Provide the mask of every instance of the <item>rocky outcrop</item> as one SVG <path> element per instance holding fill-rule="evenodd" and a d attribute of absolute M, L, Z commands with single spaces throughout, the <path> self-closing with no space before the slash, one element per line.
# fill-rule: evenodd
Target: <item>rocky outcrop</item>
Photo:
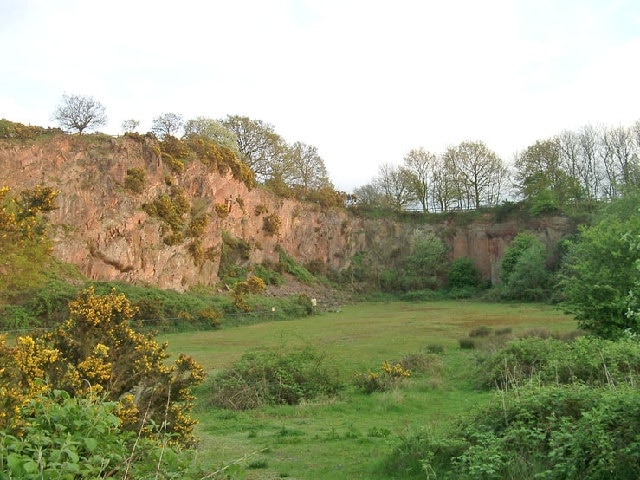
<path fill-rule="evenodd" d="M 341 209 L 324 210 L 315 205 L 280 198 L 261 188 L 250 189 L 230 175 L 221 175 L 197 161 L 188 162 L 183 172 L 176 175 L 162 162 L 154 139 L 144 138 L 57 135 L 51 137 L 19 142 L 15 140 L 0 142 L 0 168 L 3 173 L 2 184 L 18 191 L 41 183 L 59 189 L 58 208 L 49 215 L 53 228 L 54 253 L 60 260 L 76 265 L 91 279 L 141 282 L 178 290 L 197 284 L 214 285 L 217 281 L 224 236 L 240 239 L 249 246 L 247 256 L 242 261 L 247 264 L 278 260 L 278 249 L 282 248 L 300 263 L 320 261 L 335 271 L 347 268 L 356 253 L 366 251 L 381 260 L 406 254 L 416 237 L 436 232 L 450 243 L 452 257 L 471 257 L 486 278 L 497 280 L 497 266 L 506 246 L 521 228 L 536 230 L 550 244 L 567 232 L 567 223 L 563 218 L 549 219 L 527 226 L 514 222 L 492 224 L 489 219 L 464 226 L 449 224 L 416 226 L 384 220 L 366 220 Z M 192 211 L 206 216 L 209 224 L 195 238 L 187 236 L 179 242 L 167 242 L 167 225 L 158 217 L 149 215 L 142 205 L 153 203 L 160 195 L 169 195 L 177 189 L 186 197 Z M 124 185 L 130 168 L 145 171 L 144 190 L 136 194 Z M 265 219 L 273 214 L 279 221 L 277 228 L 266 228 Z M 198 258 L 193 252 L 195 243 L 204 255 Z"/>

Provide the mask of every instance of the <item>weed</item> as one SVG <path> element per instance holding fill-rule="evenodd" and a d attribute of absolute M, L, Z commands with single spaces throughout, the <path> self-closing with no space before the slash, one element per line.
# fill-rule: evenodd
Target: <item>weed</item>
<path fill-rule="evenodd" d="M 476 347 L 476 343 L 473 339 L 469 338 L 462 338 L 458 341 L 460 348 L 465 349 L 475 349 Z"/>
<path fill-rule="evenodd" d="M 478 337 L 485 337 L 489 336 L 492 332 L 492 328 L 490 327 L 485 326 L 482 326 L 475 328 L 469 332 L 469 337 L 473 338 Z"/>

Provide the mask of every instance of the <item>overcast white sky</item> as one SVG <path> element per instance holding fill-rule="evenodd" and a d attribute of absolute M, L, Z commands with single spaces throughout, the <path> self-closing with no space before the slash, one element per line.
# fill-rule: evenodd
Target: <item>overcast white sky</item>
<path fill-rule="evenodd" d="M 630 125 L 640 118 L 640 0 L 241 0 L 0 0 L 0 118 L 43 126 L 56 126 L 50 118 L 63 93 L 93 96 L 105 106 L 109 122 L 104 132 L 118 134 L 124 119 L 139 119 L 141 132 L 150 130 L 152 119 L 165 112 L 180 113 L 186 120 L 198 116 L 221 118 L 233 113 L 269 122 L 289 143 L 300 141 L 317 147 L 337 188 L 349 191 L 371 181 L 382 163 L 400 164 L 409 149 L 423 147 L 436 153 L 465 140 L 481 140 L 508 162 L 514 152 L 565 129 L 576 129 L 587 124 Z"/>

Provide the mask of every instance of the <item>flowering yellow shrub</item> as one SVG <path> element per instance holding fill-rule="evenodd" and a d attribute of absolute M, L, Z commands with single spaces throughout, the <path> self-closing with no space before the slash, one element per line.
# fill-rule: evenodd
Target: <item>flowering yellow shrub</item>
<path fill-rule="evenodd" d="M 245 296 L 247 294 L 260 294 L 266 290 L 266 283 L 259 277 L 255 276 L 251 276 L 247 281 L 239 282 L 234 286 L 232 293 L 234 300 L 234 305 L 239 309 L 247 311 L 251 311 L 251 307 L 246 303 Z"/>
<path fill-rule="evenodd" d="M 379 372 L 369 372 L 365 374 L 357 374 L 355 380 L 356 386 L 366 393 L 387 391 L 394 388 L 397 388 L 402 380 L 411 376 L 411 371 L 405 368 L 399 363 L 392 365 L 385 360 L 382 364 L 381 368 Z"/>
<path fill-rule="evenodd" d="M 46 382 L 47 372 L 59 357 L 59 351 L 49 348 L 27 336 L 18 338 L 15 347 L 11 347 L 6 344 L 7 335 L 0 335 L 0 427 L 4 427 L 27 401 L 50 389 Z"/>
<path fill-rule="evenodd" d="M 4 424 L 28 400 L 51 389 L 65 390 L 74 396 L 100 395 L 109 400 L 121 402 L 118 412 L 123 428 L 142 432 L 148 435 L 172 434 L 173 443 L 188 445 L 194 444 L 193 429 L 195 422 L 189 415 L 194 399 L 190 390 L 204 380 L 204 370 L 190 357 L 182 355 L 172 365 L 167 363 L 167 343 L 157 343 L 152 336 L 134 331 L 129 324 L 136 311 L 125 296 L 114 291 L 106 295 L 97 295 L 92 287 L 80 293 L 69 305 L 70 318 L 56 329 L 37 338 L 27 336 L 19 338 L 16 347 L 7 347 L 4 338 L 0 338 L 0 407 L 0 425 Z"/>

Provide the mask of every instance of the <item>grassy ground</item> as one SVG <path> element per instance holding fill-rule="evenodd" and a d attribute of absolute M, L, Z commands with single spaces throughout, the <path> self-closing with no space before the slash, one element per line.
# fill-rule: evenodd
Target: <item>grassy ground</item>
<path fill-rule="evenodd" d="M 161 339 L 169 342 L 170 351 L 191 354 L 211 374 L 232 364 L 247 350 L 266 347 L 289 348 L 312 344 L 334 362 L 346 384 L 350 384 L 355 374 L 379 370 L 382 361 L 394 362 L 411 353 L 423 352 L 434 345 L 445 348 L 439 363 L 425 373 L 413 375 L 394 391 L 365 395 L 348 386 L 337 398 L 326 398 L 296 406 L 266 407 L 244 413 L 204 407 L 204 390 L 200 390 L 196 415 L 200 421 L 197 432 L 201 442 L 201 463 L 214 470 L 242 458 L 242 471 L 226 470 L 230 478 L 266 479 L 273 478 L 308 479 L 390 479 L 389 474 L 381 471 L 380 463 L 393 449 L 399 438 L 421 428 L 447 428 L 447 422 L 480 403 L 491 401 L 492 394 L 476 390 L 473 379 L 477 350 L 460 349 L 458 341 L 475 328 L 485 326 L 497 330 L 509 327 L 517 335 L 531 329 L 543 327 L 553 332 L 566 332 L 575 329 L 575 322 L 552 307 L 532 304 L 493 304 L 459 301 L 425 303 L 369 303 L 346 306 L 339 312 L 322 314 L 291 321 L 270 322 L 215 331 L 164 335 Z M 497 336 L 483 339 L 484 343 L 497 341 Z M 405 478 L 399 472 L 395 478 Z"/>

